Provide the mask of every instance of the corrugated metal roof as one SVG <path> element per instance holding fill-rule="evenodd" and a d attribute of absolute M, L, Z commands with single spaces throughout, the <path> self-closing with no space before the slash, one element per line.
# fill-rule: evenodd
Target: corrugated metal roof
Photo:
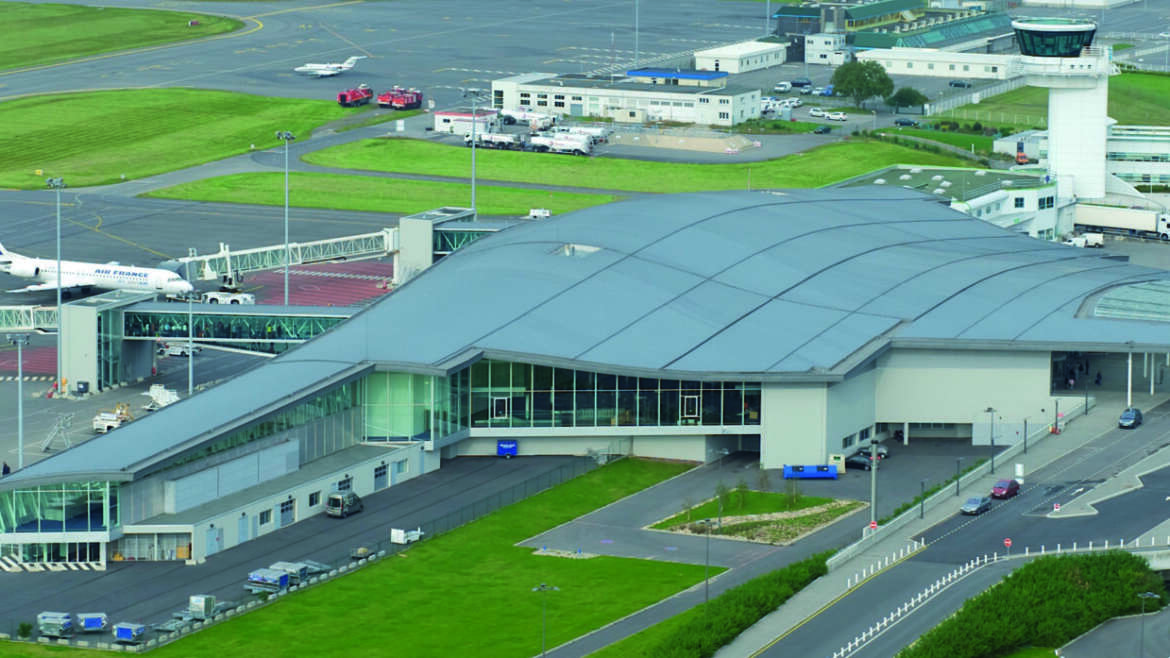
<path fill-rule="evenodd" d="M 896 13 L 906 10 L 926 10 L 926 0 L 881 0 L 877 2 L 866 3 L 846 7 L 845 12 L 847 17 L 852 20 L 864 20 Z"/>

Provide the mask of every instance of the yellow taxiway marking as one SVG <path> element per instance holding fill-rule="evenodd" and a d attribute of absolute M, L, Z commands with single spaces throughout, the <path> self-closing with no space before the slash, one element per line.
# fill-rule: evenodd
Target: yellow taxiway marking
<path fill-rule="evenodd" d="M 247 17 L 253 19 L 295 12 L 310 11 L 329 8 L 363 3 L 366 0 L 346 0 L 346 1 L 327 4 L 314 6 L 289 8 L 255 15 Z"/>

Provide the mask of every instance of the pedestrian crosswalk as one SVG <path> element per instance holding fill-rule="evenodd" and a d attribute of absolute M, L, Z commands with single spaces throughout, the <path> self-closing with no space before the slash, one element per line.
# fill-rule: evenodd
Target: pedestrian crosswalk
<path fill-rule="evenodd" d="M 10 557 L 0 557 L 0 570 L 10 573 L 35 572 L 91 571 L 105 571 L 105 565 L 97 562 L 58 562 L 32 563 L 20 561 Z"/>

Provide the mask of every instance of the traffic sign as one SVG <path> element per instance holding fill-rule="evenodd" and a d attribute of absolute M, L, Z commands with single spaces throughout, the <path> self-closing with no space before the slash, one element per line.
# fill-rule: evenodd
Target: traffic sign
<path fill-rule="evenodd" d="M 1011 538 L 1005 538 L 1003 541 L 1005 547 L 1010 549 L 1011 545 L 1012 547 L 1012 542 Z"/>
<path fill-rule="evenodd" d="M 1060 503 L 1053 503 L 1053 511 L 1056 512 L 1060 511 L 1061 507 Z"/>
<path fill-rule="evenodd" d="M 876 521 L 870 521 L 869 525 L 869 529 L 873 530 L 877 530 L 878 525 Z"/>

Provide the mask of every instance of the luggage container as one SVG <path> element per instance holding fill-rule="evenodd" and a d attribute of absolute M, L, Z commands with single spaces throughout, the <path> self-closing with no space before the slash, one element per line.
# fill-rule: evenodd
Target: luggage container
<path fill-rule="evenodd" d="M 76 615 L 78 624 L 79 630 L 83 632 L 99 632 L 107 630 L 108 626 L 108 616 L 104 613 L 79 613 Z"/>
<path fill-rule="evenodd" d="M 304 563 L 280 561 L 272 564 L 269 568 L 273 570 L 283 571 L 289 574 L 289 585 L 298 585 L 306 581 L 309 575 L 309 565 Z"/>
<path fill-rule="evenodd" d="M 200 621 L 208 619 L 215 614 L 216 601 L 216 597 L 212 595 L 190 595 L 189 600 L 188 611 L 191 618 Z"/>
<path fill-rule="evenodd" d="M 42 612 L 37 615 L 37 623 L 39 634 L 45 637 L 51 637 L 60 638 L 70 636 L 73 632 L 73 622 L 72 617 L 69 613 L 55 612 Z"/>
<path fill-rule="evenodd" d="M 141 624 L 129 623 L 119 623 L 114 626 L 112 633 L 115 641 L 121 643 L 139 643 L 143 641 L 147 627 Z"/>
<path fill-rule="evenodd" d="M 393 528 L 391 530 L 391 542 L 395 544 L 408 544 L 420 540 L 424 533 L 420 528 L 413 530 L 408 530 Z"/>
<path fill-rule="evenodd" d="M 276 592 L 287 588 L 289 583 L 289 575 L 287 572 L 268 568 L 263 569 L 258 569 L 249 573 L 247 581 L 243 588 L 253 593 L 267 593 Z"/>

